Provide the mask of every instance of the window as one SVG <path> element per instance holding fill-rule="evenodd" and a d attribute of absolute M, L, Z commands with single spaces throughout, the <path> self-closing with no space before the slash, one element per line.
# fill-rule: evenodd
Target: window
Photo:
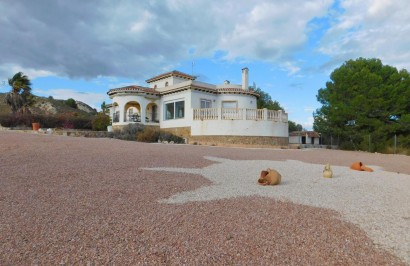
<path fill-rule="evenodd" d="M 157 85 L 154 85 L 154 89 L 157 89 Z"/>
<path fill-rule="evenodd" d="M 222 108 L 237 108 L 237 102 L 235 101 L 223 101 L 222 104 Z"/>
<path fill-rule="evenodd" d="M 203 99 L 201 99 L 200 106 L 200 108 L 211 108 L 211 100 Z"/>
<path fill-rule="evenodd" d="M 166 103 L 164 108 L 165 112 L 164 117 L 165 115 L 165 120 L 175 119 L 184 118 L 184 101 L 176 101 L 174 102 Z"/>
<path fill-rule="evenodd" d="M 165 88 L 166 87 L 169 85 L 168 80 L 165 84 Z"/>

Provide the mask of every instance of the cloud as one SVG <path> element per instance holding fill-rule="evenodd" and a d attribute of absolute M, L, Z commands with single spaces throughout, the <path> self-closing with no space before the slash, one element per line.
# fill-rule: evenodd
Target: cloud
<path fill-rule="evenodd" d="M 302 123 L 303 128 L 306 128 L 308 130 L 312 130 L 314 121 L 313 115 L 312 117 L 308 117 L 307 120 Z"/>
<path fill-rule="evenodd" d="M 0 8 L 3 12 L 0 21 L 0 28 L 2 32 L 0 76 L 11 75 L 6 66 L 10 64 L 42 73 L 53 73 L 57 75 L 79 78 L 94 78 L 98 76 L 116 76 L 141 79 L 175 68 L 179 62 L 195 57 L 212 57 L 218 51 L 222 51 L 224 55 L 220 60 L 257 59 L 272 62 L 290 61 L 291 56 L 307 41 L 307 23 L 315 17 L 325 15 L 332 0 L 310 0 L 302 2 L 298 0 L 280 1 L 257 0 L 253 1 L 204 1 L 159 0 L 139 1 L 124 0 L 120 2 L 112 1 L 83 0 L 62 1 L 2 0 L 0 4 Z M 291 72 L 298 70 L 292 67 Z"/>
<path fill-rule="evenodd" d="M 81 92 L 70 89 L 51 89 L 46 91 L 39 89 L 33 89 L 33 93 L 36 95 L 51 96 L 56 99 L 60 99 L 65 100 L 71 98 L 85 103 L 96 109 L 101 109 L 100 107 L 102 102 L 107 100 L 107 95 L 104 93 L 89 93 Z"/>
<path fill-rule="evenodd" d="M 312 107 L 306 107 L 302 110 L 305 112 L 310 113 L 314 113 L 312 112 L 316 111 L 316 109 Z"/>
<path fill-rule="evenodd" d="M 294 64 L 294 63 L 288 61 L 288 62 L 281 63 L 281 69 L 285 71 L 287 71 L 289 76 L 292 76 L 299 72 L 301 69 L 301 68 L 295 65 Z"/>
<path fill-rule="evenodd" d="M 398 68 L 410 68 L 410 52 L 408 48 L 410 45 L 410 14 L 408 11 L 409 5 L 407 0 L 398 0 L 394 1 L 386 0 L 367 0 L 361 1 L 341 0 L 340 4 L 343 11 L 333 18 L 333 23 L 326 33 L 321 41 L 319 51 L 331 57 L 328 67 L 343 63 L 344 61 L 360 57 L 381 59 L 383 63 L 392 65 Z"/>
<path fill-rule="evenodd" d="M 2 64 L 4 65 L 0 65 L 0 73 L 4 73 L 3 77 L 0 79 L 8 80 L 8 78 L 11 78 L 14 74 L 18 72 L 22 72 L 26 75 L 31 79 L 34 79 L 39 77 L 43 77 L 55 75 L 55 73 L 46 70 L 29 68 L 25 68 L 15 64 Z"/>

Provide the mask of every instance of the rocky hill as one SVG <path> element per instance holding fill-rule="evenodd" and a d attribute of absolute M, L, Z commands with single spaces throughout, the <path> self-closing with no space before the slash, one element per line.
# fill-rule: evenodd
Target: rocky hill
<path fill-rule="evenodd" d="M 48 98 L 44 97 L 34 96 L 33 100 L 33 104 L 29 108 L 31 113 L 36 114 L 41 114 L 46 115 L 44 114 L 52 115 L 68 113 L 76 113 L 80 116 L 92 116 L 96 114 L 97 110 L 84 103 L 80 101 L 76 101 L 77 107 L 78 108 L 74 108 L 66 104 L 66 100 L 62 100 L 54 99 L 50 97 Z M 10 108 L 5 102 L 5 93 L 0 93 L 0 115 L 11 113 Z"/>

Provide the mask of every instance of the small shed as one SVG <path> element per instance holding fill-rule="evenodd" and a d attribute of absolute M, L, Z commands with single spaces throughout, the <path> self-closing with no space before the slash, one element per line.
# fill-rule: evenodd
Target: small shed
<path fill-rule="evenodd" d="M 294 131 L 289 133 L 289 144 L 305 144 L 320 145 L 320 133 L 313 131 Z"/>

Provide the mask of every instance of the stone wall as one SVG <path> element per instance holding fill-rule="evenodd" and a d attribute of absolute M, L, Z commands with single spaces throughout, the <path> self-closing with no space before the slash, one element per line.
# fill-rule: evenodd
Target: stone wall
<path fill-rule="evenodd" d="M 58 135 L 76 137 L 81 137 L 100 138 L 111 138 L 113 137 L 113 133 L 112 132 L 102 131 L 91 131 L 71 130 L 56 130 L 51 133 L 51 134 Z M 40 131 L 37 133 L 42 134 L 47 134 L 47 132 L 40 132 Z"/>
<path fill-rule="evenodd" d="M 273 147 L 288 148 L 289 143 L 288 138 L 284 137 L 272 137 L 250 136 L 192 136 L 188 138 L 188 144 L 199 144 L 203 145 L 224 146 L 249 147 Z"/>
<path fill-rule="evenodd" d="M 190 138 L 191 134 L 191 128 L 189 127 L 178 127 L 176 128 L 161 128 L 162 131 L 168 132 L 175 135 L 179 136 L 183 138 Z"/>

